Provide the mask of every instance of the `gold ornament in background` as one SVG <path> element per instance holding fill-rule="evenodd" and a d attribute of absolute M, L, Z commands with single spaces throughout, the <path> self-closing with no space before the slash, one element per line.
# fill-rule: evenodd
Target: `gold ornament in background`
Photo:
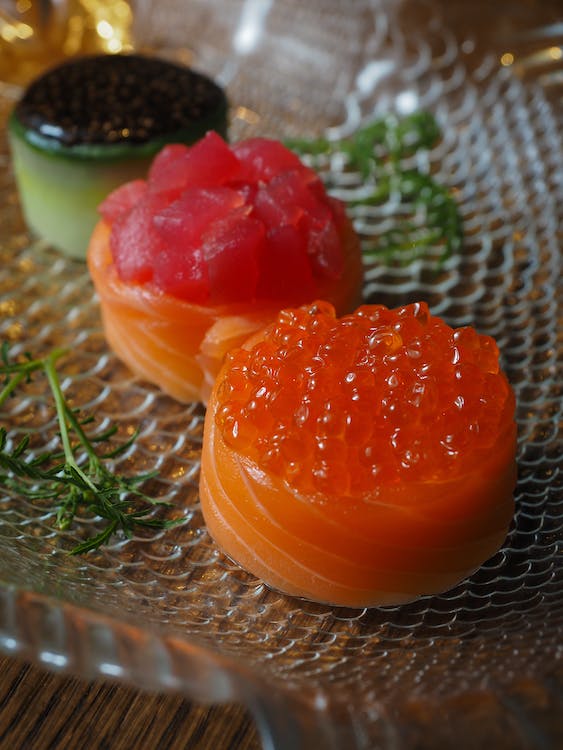
<path fill-rule="evenodd" d="M 128 52 L 132 50 L 131 29 L 133 17 L 130 3 L 125 0 L 116 0 L 109 2 L 102 0 L 0 0 L 0 81 L 23 85 L 28 82 L 45 68 L 66 58 L 87 54 Z"/>

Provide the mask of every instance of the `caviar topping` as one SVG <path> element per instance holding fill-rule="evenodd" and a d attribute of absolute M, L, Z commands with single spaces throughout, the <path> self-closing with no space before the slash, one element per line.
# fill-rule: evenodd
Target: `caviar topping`
<path fill-rule="evenodd" d="M 431 315 L 425 302 L 390 310 L 380 305 L 362 306 L 353 314 L 337 319 L 331 305 L 319 301 L 312 306 L 282 311 L 260 340 L 251 347 L 230 353 L 217 386 L 216 423 L 227 445 L 302 492 L 365 498 L 380 485 L 398 482 L 438 480 L 471 470 L 513 422 L 514 398 L 506 378 L 499 368 L 499 352 L 493 339 L 467 327 L 452 329 L 439 318 Z"/>
<path fill-rule="evenodd" d="M 145 143 L 151 139 L 174 135 L 219 113 L 225 117 L 227 102 L 223 90 L 207 77 L 188 68 L 159 59 L 137 55 L 99 55 L 70 61 L 51 69 L 31 84 L 15 110 L 19 122 L 48 141 L 58 142 L 66 147 L 87 144 Z"/>

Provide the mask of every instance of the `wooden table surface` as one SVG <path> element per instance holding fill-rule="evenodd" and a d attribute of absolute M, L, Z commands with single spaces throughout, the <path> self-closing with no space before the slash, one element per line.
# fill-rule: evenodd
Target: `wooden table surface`
<path fill-rule="evenodd" d="M 15 659 L 2 657 L 0 661 L 0 750 L 143 750 L 260 750 L 260 742 L 251 718 L 241 707 L 232 705 L 206 707 L 192 704 L 179 696 L 151 694 L 106 682 L 89 682 L 50 673 Z"/>

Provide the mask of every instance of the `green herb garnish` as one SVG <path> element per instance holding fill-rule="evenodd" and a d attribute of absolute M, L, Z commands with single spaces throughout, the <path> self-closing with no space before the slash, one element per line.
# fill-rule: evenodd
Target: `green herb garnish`
<path fill-rule="evenodd" d="M 428 112 L 418 112 L 401 119 L 390 115 L 376 120 L 361 128 L 348 138 L 333 140 L 322 138 L 309 140 L 299 139 L 286 141 L 288 147 L 308 159 L 309 163 L 324 177 L 329 190 L 336 187 L 331 171 L 326 169 L 332 158 L 338 155 L 343 159 L 345 170 L 358 172 L 362 182 L 361 194 L 357 195 L 352 190 L 347 201 L 352 211 L 363 206 L 381 206 L 395 199 L 400 208 L 391 227 L 374 238 L 365 238 L 364 254 L 368 256 L 381 256 L 387 261 L 404 265 L 437 249 L 439 266 L 460 248 L 463 240 L 463 227 L 457 204 L 448 189 L 440 184 L 430 175 L 411 165 L 412 159 L 418 152 L 430 150 L 439 141 L 441 134 L 435 118 Z"/>
<path fill-rule="evenodd" d="M 70 554 L 78 554 L 97 549 L 120 530 L 130 539 L 136 527 L 169 528 L 182 521 L 147 518 L 155 506 L 170 505 L 166 502 L 153 499 L 142 491 L 141 486 L 156 475 L 154 471 L 129 477 L 114 473 L 107 462 L 124 454 L 137 438 L 137 431 L 129 439 L 115 447 L 110 442 L 118 429 L 115 424 L 103 432 L 91 437 L 86 434 L 85 426 L 93 421 L 91 417 L 81 418 L 79 410 L 71 408 L 64 396 L 55 364 L 65 352 L 58 348 L 45 357 L 34 359 L 28 353 L 23 361 L 13 362 L 9 360 L 7 342 L 3 343 L 0 353 L 0 374 L 4 379 L 0 393 L 0 408 L 19 386 L 30 381 L 34 373 L 42 372 L 46 375 L 53 398 L 58 422 L 61 449 L 34 455 L 29 450 L 30 436 L 26 435 L 12 447 L 7 430 L 0 426 L 0 472 L 0 484 L 5 486 L 33 500 L 50 500 L 57 509 L 56 524 L 62 531 L 70 527 L 79 508 L 83 508 L 106 521 L 99 533 L 74 547 Z M 108 450 L 103 453 L 96 450 L 96 444 L 105 444 Z"/>

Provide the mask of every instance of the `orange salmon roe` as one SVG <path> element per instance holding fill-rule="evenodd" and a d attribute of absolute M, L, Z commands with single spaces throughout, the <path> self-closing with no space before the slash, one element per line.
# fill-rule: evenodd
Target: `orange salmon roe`
<path fill-rule="evenodd" d="M 424 481 L 450 477 L 475 468 L 479 455 L 492 447 L 501 432 L 513 422 L 514 397 L 504 374 L 499 370 L 499 354 L 495 341 L 469 327 L 453 329 L 439 318 L 431 315 L 425 302 L 390 310 L 380 305 L 365 306 L 338 320 L 330 303 L 318 302 L 308 307 L 283 311 L 255 345 L 230 352 L 217 392 L 216 422 L 227 445 L 255 462 L 259 467 L 282 478 L 298 491 L 365 498 L 380 485 L 406 481 Z"/>

